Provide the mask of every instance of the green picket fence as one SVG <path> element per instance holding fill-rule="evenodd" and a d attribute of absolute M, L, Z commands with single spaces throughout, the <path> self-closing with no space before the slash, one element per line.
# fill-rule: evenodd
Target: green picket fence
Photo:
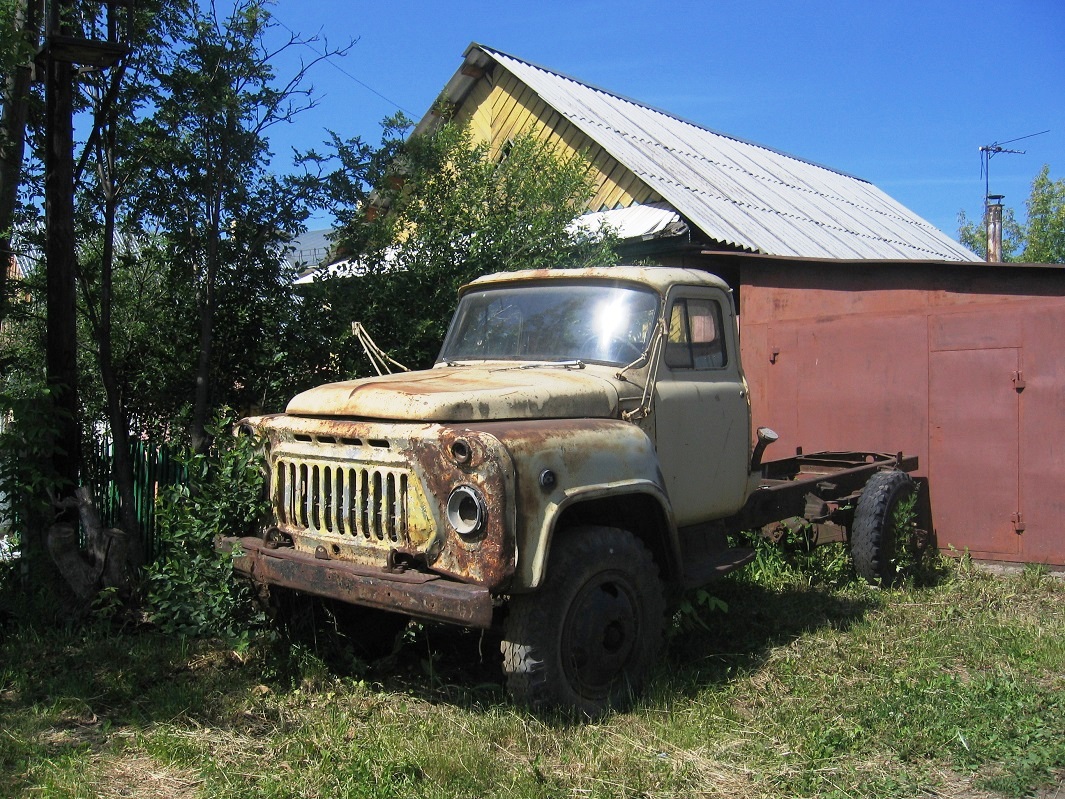
<path fill-rule="evenodd" d="M 134 471 L 134 497 L 137 516 L 143 534 L 145 553 L 150 560 L 154 556 L 156 549 L 156 502 L 162 488 L 186 480 L 185 468 L 175 459 L 169 447 L 138 440 L 131 443 L 131 455 Z M 120 501 L 118 489 L 113 477 L 114 444 L 108 439 L 92 441 L 89 445 L 87 482 L 90 486 L 103 524 L 108 527 L 119 526 Z"/>

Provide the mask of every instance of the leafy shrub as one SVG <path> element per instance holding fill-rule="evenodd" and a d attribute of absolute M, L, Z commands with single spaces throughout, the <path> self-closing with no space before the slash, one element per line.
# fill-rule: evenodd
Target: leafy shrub
<path fill-rule="evenodd" d="M 6 614 L 8 608 L 18 608 L 20 613 L 33 613 L 29 608 L 46 593 L 38 565 L 48 557 L 40 531 L 44 522 L 53 512 L 51 497 L 58 493 L 59 485 L 51 467 L 52 452 L 55 445 L 56 415 L 48 388 L 42 385 L 8 379 L 0 389 L 0 606 L 0 615 Z"/>
<path fill-rule="evenodd" d="M 157 512 L 157 556 L 147 573 L 147 601 L 150 618 L 166 631 L 196 636 L 215 635 L 243 637 L 261 616 L 254 607 L 249 586 L 232 578 L 232 554 L 221 553 L 215 549 L 216 536 L 245 534 L 263 515 L 268 507 L 263 494 L 262 441 L 254 436 L 231 434 L 233 418 L 223 411 L 207 429 L 214 441 L 204 454 L 186 450 L 179 457 L 187 473 L 186 482 L 169 487 L 160 497 Z"/>
<path fill-rule="evenodd" d="M 853 583 L 856 579 L 846 545 L 839 543 L 817 543 L 815 536 L 806 528 L 785 529 L 778 540 L 772 540 L 762 535 L 761 531 L 751 531 L 736 535 L 736 544 L 755 549 L 755 558 L 753 562 L 736 573 L 736 579 L 747 580 L 769 588 L 780 588 L 791 585 L 824 586 L 840 587 Z"/>
<path fill-rule="evenodd" d="M 706 588 L 698 588 L 687 592 L 681 597 L 675 608 L 672 621 L 672 625 L 666 633 L 670 637 L 685 636 L 694 632 L 707 631 L 711 629 L 707 619 L 715 614 L 728 613 L 728 604 Z"/>

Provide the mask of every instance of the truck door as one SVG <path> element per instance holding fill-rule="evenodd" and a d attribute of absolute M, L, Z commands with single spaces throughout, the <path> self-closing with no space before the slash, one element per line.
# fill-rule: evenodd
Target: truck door
<path fill-rule="evenodd" d="M 667 299 L 667 332 L 655 391 L 654 424 L 659 459 L 678 525 L 686 525 L 733 513 L 745 503 L 750 453 L 750 403 L 738 356 L 736 320 L 730 298 L 723 291 L 707 287 L 674 287 Z"/>

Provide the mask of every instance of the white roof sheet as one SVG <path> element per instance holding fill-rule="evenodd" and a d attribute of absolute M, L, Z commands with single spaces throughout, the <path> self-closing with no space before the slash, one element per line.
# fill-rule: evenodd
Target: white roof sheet
<path fill-rule="evenodd" d="M 485 54 L 506 68 L 556 110 L 666 199 L 683 217 L 713 240 L 768 255 L 848 259 L 909 259 L 980 260 L 976 255 L 866 181 L 758 145 L 730 137 L 481 45 L 471 45 L 466 56 Z M 463 81 L 457 73 L 447 90 L 459 88 Z"/>
<path fill-rule="evenodd" d="M 586 213 L 574 220 L 573 227 L 592 233 L 607 227 L 622 240 L 647 239 L 680 234 L 688 229 L 675 209 L 665 203 L 649 203 L 625 208 Z"/>

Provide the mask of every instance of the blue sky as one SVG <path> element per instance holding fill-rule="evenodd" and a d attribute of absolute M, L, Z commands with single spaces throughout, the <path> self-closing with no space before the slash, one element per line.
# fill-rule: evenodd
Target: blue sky
<path fill-rule="evenodd" d="M 321 103 L 291 124 L 271 131 L 280 167 L 291 148 L 319 146 L 327 128 L 378 143 L 381 119 L 399 109 L 419 119 L 461 63 L 465 47 L 474 40 L 724 133 L 749 140 L 867 179 L 950 235 L 956 236 L 958 211 L 980 218 L 984 192 L 979 147 L 1047 130 L 1051 132 L 1005 145 L 1026 154 L 998 154 L 991 159 L 990 187 L 1022 216 L 1032 179 L 1047 162 L 1055 179 L 1065 177 L 1065 2 L 1061 0 L 998 0 L 869 2 L 756 0 L 651 2 L 576 0 L 521 3 L 395 0 L 391 3 L 332 0 L 278 0 L 272 11 L 278 23 L 306 35 L 320 33 L 332 46 L 358 39 L 348 55 L 311 73 Z"/>

